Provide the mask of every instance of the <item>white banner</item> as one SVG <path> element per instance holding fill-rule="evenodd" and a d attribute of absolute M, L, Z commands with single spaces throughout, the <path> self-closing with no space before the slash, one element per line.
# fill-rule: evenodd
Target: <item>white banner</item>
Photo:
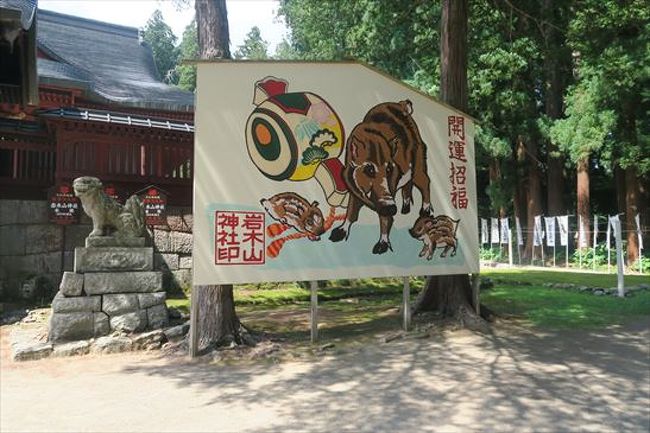
<path fill-rule="evenodd" d="M 499 220 L 496 218 L 491 218 L 491 244 L 499 244 L 500 240 L 499 227 Z"/>
<path fill-rule="evenodd" d="M 547 246 L 552 247 L 556 246 L 555 245 L 555 217 L 544 217 L 545 226 L 546 232 L 546 240 Z"/>
<path fill-rule="evenodd" d="M 569 228 L 568 215 L 558 216 L 556 218 L 559 230 L 560 238 L 560 246 L 567 246 L 568 244 L 569 232 Z"/>
<path fill-rule="evenodd" d="M 193 285 L 252 283 L 267 281 L 308 281 L 329 279 L 478 273 L 479 241 L 475 174 L 474 123 L 470 117 L 358 63 L 225 61 L 198 63 L 195 119 Z"/>
<path fill-rule="evenodd" d="M 643 243 L 642 230 L 640 220 L 640 214 L 636 214 L 635 219 L 636 227 L 638 239 L 639 250 L 643 250 Z"/>
<path fill-rule="evenodd" d="M 517 217 L 515 217 L 516 225 L 517 239 L 517 243 L 519 246 L 523 246 L 524 244 L 524 240 L 522 234 L 522 230 L 519 218 Z"/>
<path fill-rule="evenodd" d="M 481 243 L 482 245 L 489 244 L 489 238 L 488 223 L 487 219 L 481 218 Z"/>
<path fill-rule="evenodd" d="M 599 231 L 598 224 L 598 216 L 594 214 L 593 238 L 593 247 L 595 248 L 597 244 L 597 239 Z"/>
<path fill-rule="evenodd" d="M 611 246 L 611 233 L 612 229 L 611 216 L 607 216 L 607 223 L 606 240 L 607 248 L 609 249 Z"/>
<path fill-rule="evenodd" d="M 534 237 L 533 242 L 534 246 L 538 246 L 542 245 L 543 240 L 544 236 L 541 219 L 542 217 L 538 215 L 534 217 L 534 234 L 533 232 Z"/>
<path fill-rule="evenodd" d="M 609 219 L 613 235 L 614 239 L 618 238 L 617 237 L 616 228 L 616 222 L 619 221 L 619 215 L 613 215 L 615 216 L 610 216 Z"/>
<path fill-rule="evenodd" d="M 500 221 L 501 236 L 500 238 L 501 244 L 508 244 L 509 242 L 510 231 L 509 226 L 509 219 L 507 218 L 501 218 Z"/>

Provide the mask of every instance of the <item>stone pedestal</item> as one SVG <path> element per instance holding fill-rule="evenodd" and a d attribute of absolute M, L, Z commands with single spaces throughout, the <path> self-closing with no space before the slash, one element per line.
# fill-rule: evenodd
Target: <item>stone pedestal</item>
<path fill-rule="evenodd" d="M 162 287 L 162 272 L 153 271 L 154 265 L 153 247 L 144 247 L 144 238 L 129 239 L 128 243 L 109 237 L 100 237 L 86 242 L 87 247 L 75 248 L 74 272 L 65 272 L 57 294 L 52 303 L 52 314 L 49 325 L 49 341 L 53 342 L 85 339 L 103 336 L 115 331 L 130 333 L 162 328 L 168 324 L 168 316 L 165 302 L 166 295 Z"/>

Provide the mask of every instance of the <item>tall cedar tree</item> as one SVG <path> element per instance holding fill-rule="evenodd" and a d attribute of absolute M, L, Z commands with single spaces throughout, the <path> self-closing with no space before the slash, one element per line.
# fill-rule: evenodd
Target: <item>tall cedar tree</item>
<path fill-rule="evenodd" d="M 233 285 L 206 285 L 193 287 L 192 314 L 197 315 L 191 323 L 199 325 L 191 332 L 192 343 L 190 347 L 192 356 L 214 347 L 232 343 L 241 344 L 245 342 L 246 336 L 235 310 L 233 291 Z M 223 58 L 230 58 L 228 20 L 225 0 L 196 0 L 195 5 L 198 35 L 199 55 L 202 60 L 211 60 Z"/>
<path fill-rule="evenodd" d="M 462 111 L 466 111 L 468 102 L 467 81 L 467 35 L 468 5 L 467 0 L 443 0 L 442 5 L 441 38 L 441 99 Z M 426 310 L 434 310 L 439 312 L 444 316 L 450 316 L 455 318 L 465 325 L 477 329 L 486 329 L 486 323 L 475 314 L 472 304 L 472 294 L 470 281 L 468 275 L 448 275 L 429 277 L 415 304 L 414 313 Z"/>

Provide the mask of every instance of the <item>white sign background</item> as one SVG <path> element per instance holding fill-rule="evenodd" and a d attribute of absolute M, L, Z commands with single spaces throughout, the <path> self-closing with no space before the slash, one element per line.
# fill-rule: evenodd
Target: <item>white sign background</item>
<path fill-rule="evenodd" d="M 290 281 L 393 276 L 477 273 L 479 245 L 475 171 L 474 126 L 472 119 L 463 115 L 465 124 L 466 187 L 469 204 L 465 210 L 452 207 L 451 198 L 448 117 L 462 114 L 395 81 L 363 65 L 354 63 L 236 62 L 198 63 L 194 170 L 194 210 L 193 281 L 194 285 L 240 283 L 270 281 Z M 412 116 L 427 147 L 427 161 L 434 215 L 446 215 L 460 222 L 457 229 L 458 251 L 455 256 L 440 257 L 443 248 L 437 248 L 431 260 L 418 256 L 424 242 L 407 235 L 418 215 L 421 203 L 420 193 L 414 188 L 411 213 L 400 215 L 402 200 L 399 191 L 395 198 L 398 209 L 390 235 L 392 249 L 380 255 L 372 253 L 373 245 L 380 239 L 379 220 L 376 212 L 364 206 L 346 241 L 333 242 L 328 239 L 331 231 L 325 232 L 317 242 L 304 238 L 286 242 L 278 256 L 258 265 L 215 265 L 215 211 L 264 211 L 259 200 L 278 193 L 290 191 L 320 203 L 324 215 L 328 215 L 328 205 L 320 184 L 314 179 L 303 181 L 272 181 L 261 173 L 251 161 L 247 151 L 245 134 L 248 117 L 255 108 L 253 101 L 255 83 L 270 76 L 288 81 L 288 92 L 310 92 L 325 100 L 335 111 L 344 127 L 346 140 L 354 127 L 361 122 L 369 109 L 381 103 L 411 100 L 413 110 Z M 266 214 L 266 226 L 274 221 Z M 344 162 L 345 150 L 339 159 Z M 344 207 L 336 213 L 346 213 Z M 335 222 L 332 229 L 341 223 Z"/>

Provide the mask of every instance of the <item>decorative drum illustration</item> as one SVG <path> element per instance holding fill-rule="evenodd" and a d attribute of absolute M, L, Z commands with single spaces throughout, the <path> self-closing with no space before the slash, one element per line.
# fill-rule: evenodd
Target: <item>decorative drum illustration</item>
<path fill-rule="evenodd" d="M 288 83 L 284 80 L 273 77 L 268 77 L 255 83 L 254 103 L 256 107 L 248 118 L 246 128 L 246 141 L 249 157 L 262 174 L 275 181 L 302 181 L 315 178 L 320 184 L 330 205 L 338 207 L 345 206 L 347 202 L 347 189 L 341 177 L 343 166 L 339 159 L 345 143 L 344 130 L 341 120 L 329 104 L 322 98 L 314 93 L 306 92 L 286 93 Z"/>

